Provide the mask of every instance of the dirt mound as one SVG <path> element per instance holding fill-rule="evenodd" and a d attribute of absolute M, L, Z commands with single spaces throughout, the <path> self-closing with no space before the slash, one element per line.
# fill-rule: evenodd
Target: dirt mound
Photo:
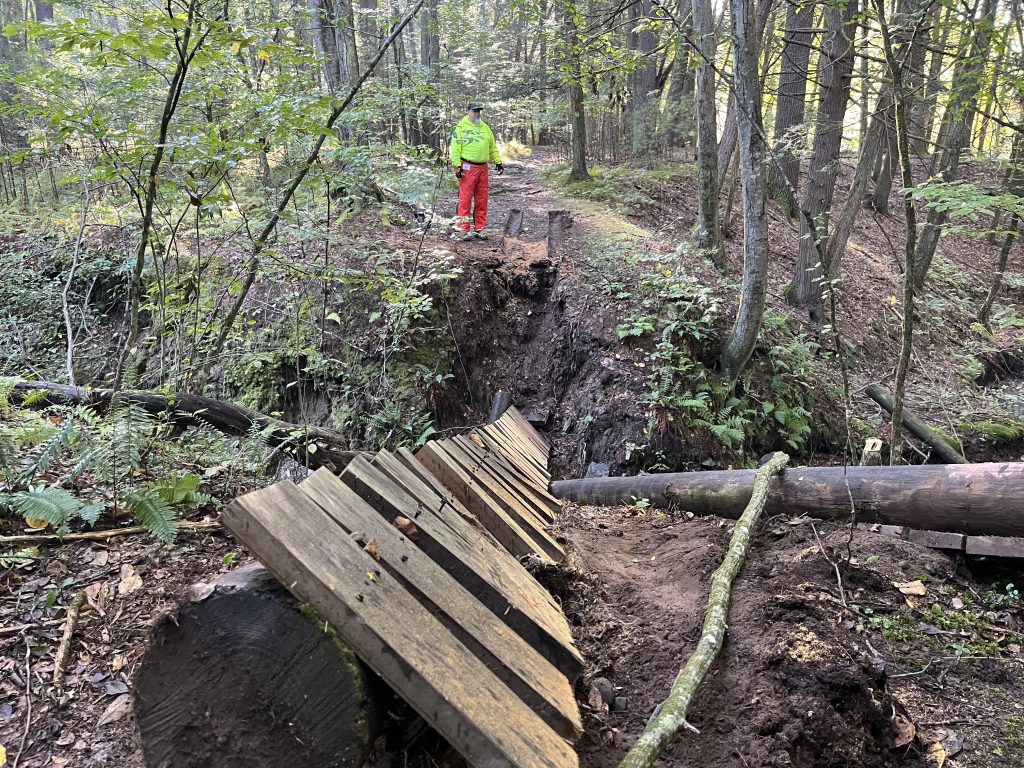
<path fill-rule="evenodd" d="M 921 755 L 936 736 L 919 727 L 916 738 L 906 738 L 906 723 L 923 719 L 907 686 L 933 682 L 903 673 L 908 658 L 922 649 L 888 642 L 887 636 L 853 620 L 842 599 L 883 610 L 900 607 L 902 598 L 892 584 L 922 575 L 941 583 L 954 578 L 955 564 L 942 554 L 870 531 L 859 532 L 851 543 L 843 527 L 821 528 L 820 542 L 810 525 L 775 520 L 762 525 L 734 590 L 726 645 L 691 708 L 690 721 L 701 733 L 686 733 L 663 755 L 663 766 L 870 766 L 923 764 Z M 582 767 L 603 768 L 617 765 L 668 692 L 681 665 L 698 640 L 712 571 L 722 561 L 730 531 L 728 524 L 712 519 L 677 520 L 637 515 L 635 511 L 579 507 L 568 510 L 560 525 L 572 552 L 570 568 L 540 576 L 561 599 L 589 666 L 577 689 L 587 731 L 580 745 Z M 823 551 L 834 561 L 848 546 L 851 559 L 841 596 L 835 570 Z M 936 722 L 964 717 L 962 710 L 953 717 L 930 710 L 927 715 Z M 1019 678 L 998 665 L 1004 672 L 1002 685 L 1019 685 Z M 601 698 L 601 677 L 610 682 L 613 693 Z M 987 739 L 981 729 L 972 736 L 977 746 Z M 998 720 L 988 730 L 999 734 Z"/>

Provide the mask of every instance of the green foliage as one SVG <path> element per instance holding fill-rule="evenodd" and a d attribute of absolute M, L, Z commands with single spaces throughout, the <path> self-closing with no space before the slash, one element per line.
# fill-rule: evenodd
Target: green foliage
<path fill-rule="evenodd" d="M 651 412 L 650 428 L 682 434 L 689 430 L 705 431 L 726 449 L 740 453 L 783 441 L 795 451 L 802 451 L 811 432 L 811 408 L 815 398 L 807 383 L 812 374 L 812 360 L 818 346 L 803 335 L 790 333 L 782 316 L 768 312 L 762 343 L 770 344 L 768 354 L 742 376 L 742 388 L 733 393 L 704 362 L 707 347 L 713 345 L 722 304 L 711 288 L 685 272 L 658 258 L 639 261 L 643 270 L 637 290 L 636 311 L 616 328 L 620 339 L 654 340 L 644 362 L 649 369 L 645 402 Z"/>
<path fill-rule="evenodd" d="M 127 405 L 102 415 L 86 407 L 54 408 L 47 415 L 11 408 L 4 423 L 0 423 L 0 458 L 10 492 L 0 494 L 0 510 L 45 523 L 64 536 L 77 521 L 93 526 L 105 511 L 125 510 L 163 542 L 171 543 L 175 537 L 177 516 L 183 511 L 212 501 L 211 497 L 199 491 L 201 479 L 197 474 L 177 469 L 185 458 L 195 455 L 193 446 L 181 445 L 181 452 L 169 451 L 161 436 L 162 422 L 135 406 Z M 197 430 L 198 442 L 205 445 L 204 457 L 211 462 L 221 458 L 205 430 Z M 228 441 L 220 436 L 222 453 Z M 163 450 L 156 450 L 157 441 L 161 441 Z"/>

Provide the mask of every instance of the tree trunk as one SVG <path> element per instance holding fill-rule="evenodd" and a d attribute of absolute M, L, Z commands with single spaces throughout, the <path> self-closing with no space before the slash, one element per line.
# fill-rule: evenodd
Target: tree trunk
<path fill-rule="evenodd" d="M 868 130 L 861 143 L 860 154 L 854 176 L 839 216 L 833 220 L 825 251 L 829 269 L 829 278 L 836 278 L 840 273 L 842 260 L 870 181 L 872 171 L 881 148 L 882 133 L 885 129 L 883 113 L 891 104 L 891 91 L 886 87 L 879 96 L 876 106 L 876 114 L 870 118 Z"/>
<path fill-rule="evenodd" d="M 989 314 L 1001 287 L 1012 247 L 1019 234 L 1020 213 L 1015 209 L 1011 215 L 1006 234 L 1000 252 L 997 266 L 986 298 L 978 314 L 978 321 L 988 328 Z M 1024 134 L 1019 132 L 1014 134 L 1008 171 L 1003 185 L 1010 193 L 1020 196 L 1022 190 L 1022 182 L 1021 163 L 1024 158 Z"/>
<path fill-rule="evenodd" d="M 768 256 L 768 237 L 766 215 L 766 191 L 764 161 L 765 151 L 761 107 L 761 89 L 759 73 L 758 38 L 751 0 L 730 0 L 734 64 L 734 96 L 736 105 L 744 224 L 744 263 L 740 305 L 732 328 L 719 355 L 719 365 L 722 376 L 730 385 L 736 380 L 752 353 L 761 325 L 766 299 Z M 768 5 L 768 0 L 762 0 L 762 6 Z"/>
<path fill-rule="evenodd" d="M 821 322 L 824 291 L 822 280 L 829 271 L 819 255 L 828 235 L 830 213 L 838 170 L 844 120 L 849 99 L 853 67 L 853 53 L 856 30 L 857 0 L 850 0 L 840 6 L 828 7 L 824 12 L 826 42 L 818 69 L 820 93 L 815 135 L 803 205 L 807 218 L 801 216 L 798 258 L 793 283 L 796 306 L 808 309 L 813 322 Z"/>
<path fill-rule="evenodd" d="M 710 0 L 692 0 L 691 9 L 697 60 L 696 88 L 697 146 L 697 172 L 698 216 L 694 234 L 697 247 L 706 251 L 721 272 L 725 268 L 721 228 L 719 222 L 719 195 L 717 121 L 714 65 L 716 48 L 712 9 Z"/>
<path fill-rule="evenodd" d="M 770 165 L 768 173 L 768 185 L 769 195 L 780 203 L 791 218 L 798 214 L 793 192 L 799 188 L 800 163 L 798 156 L 793 151 L 794 147 L 803 148 L 801 137 L 807 133 L 801 129 L 804 120 L 808 65 L 813 34 L 812 27 L 814 18 L 815 6 L 811 1 L 798 5 L 790 5 L 787 14 L 778 91 L 774 132 L 774 154 L 777 161 Z"/>
<path fill-rule="evenodd" d="M 859 522 L 902 525 L 921 530 L 949 531 L 973 535 L 1024 536 L 1024 517 L 1017 511 L 1024 508 L 1024 463 L 973 464 L 882 467 L 836 467 L 792 468 L 774 482 L 764 514 L 849 520 L 852 506 Z M 654 507 L 736 519 L 750 498 L 755 470 L 734 470 L 556 481 L 551 485 L 554 497 L 587 505 L 615 506 L 630 503 L 630 499 L 647 498 Z"/>
<path fill-rule="evenodd" d="M 996 0 L 983 0 L 981 18 L 975 22 L 970 50 L 961 75 L 953 84 L 953 93 L 945 111 L 945 138 L 938 174 L 942 182 L 948 183 L 956 180 L 961 153 L 968 145 L 970 138 L 970 125 L 977 107 L 977 97 L 982 85 Z M 914 258 L 913 280 L 916 288 L 923 287 L 943 229 L 948 218 L 948 210 L 930 209 L 916 246 Z"/>
<path fill-rule="evenodd" d="M 657 148 L 657 99 L 652 103 L 652 96 L 656 96 L 656 62 L 653 54 L 657 47 L 657 37 L 651 29 L 649 19 L 651 8 L 651 0 L 638 0 L 630 5 L 629 14 L 633 28 L 639 27 L 638 31 L 629 33 L 630 48 L 641 60 L 638 67 L 629 73 L 629 136 L 632 155 L 648 155 Z"/>
<path fill-rule="evenodd" d="M 425 6 L 425 12 L 420 23 L 420 63 L 430 74 L 431 82 L 435 87 L 440 70 L 440 46 L 438 8 L 438 0 L 428 0 Z M 425 100 L 419 111 L 419 141 L 435 150 L 440 147 L 440 131 L 438 117 L 438 109 L 436 97 L 431 93 Z"/>
<path fill-rule="evenodd" d="M 575 16 L 575 3 L 571 0 L 563 0 L 564 4 L 563 16 L 565 35 L 564 44 L 569 73 L 568 81 L 571 140 L 571 166 L 569 182 L 589 181 L 590 177 L 587 167 L 586 148 L 586 119 L 582 78 L 578 47 L 578 34 Z"/>
<path fill-rule="evenodd" d="M 954 25 L 950 21 L 953 7 L 944 7 L 940 4 L 936 4 L 934 14 L 938 22 L 935 26 L 931 40 L 931 52 L 927 77 L 922 98 L 917 101 L 916 106 L 919 114 L 914 123 L 921 126 L 922 144 L 915 149 L 919 155 L 931 151 L 931 138 L 933 133 L 938 94 L 942 87 L 941 73 L 950 31 Z"/>
<path fill-rule="evenodd" d="M 298 768 L 361 766 L 383 721 L 382 693 L 372 688 L 373 677 L 322 620 L 294 600 L 261 565 L 251 564 L 226 573 L 211 584 L 196 584 L 173 616 L 166 616 L 155 628 L 153 641 L 142 659 L 134 679 L 135 711 L 146 766 L 192 768 L 211 766 L 262 766 L 286 764 Z"/>

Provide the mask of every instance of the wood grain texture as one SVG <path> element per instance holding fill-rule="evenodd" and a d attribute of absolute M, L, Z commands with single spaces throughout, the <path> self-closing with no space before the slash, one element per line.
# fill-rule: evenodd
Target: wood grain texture
<path fill-rule="evenodd" d="M 400 516 L 413 520 L 418 532 L 416 544 L 471 592 L 490 610 L 572 681 L 583 669 L 583 660 L 574 646 L 568 623 L 554 599 L 505 549 L 480 534 L 445 505 L 439 513 L 435 500 L 409 494 L 385 473 L 362 473 L 360 460 L 341 479 L 388 520 L 393 520 Z M 401 479 L 402 467 L 388 461 L 390 471 Z"/>
<path fill-rule="evenodd" d="M 445 628 L 404 586 L 348 535 L 339 536 L 337 523 L 293 484 L 285 482 L 237 499 L 223 511 L 224 522 L 297 598 L 310 603 L 331 624 L 350 647 L 475 767 L 563 768 L 578 765 L 577 757 L 566 740 L 556 734 Z"/>

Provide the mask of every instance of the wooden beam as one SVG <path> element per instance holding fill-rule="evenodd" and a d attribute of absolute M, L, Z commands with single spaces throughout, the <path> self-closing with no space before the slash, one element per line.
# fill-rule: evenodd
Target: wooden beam
<path fill-rule="evenodd" d="M 452 510 L 450 504 L 438 505 L 432 497 L 406 492 L 396 481 L 408 488 L 415 484 L 415 478 L 395 458 L 388 459 L 378 455 L 385 472 L 364 472 L 362 460 L 355 461 L 341 479 L 387 519 L 393 521 L 400 516 L 413 521 L 418 533 L 416 544 L 471 592 L 491 611 L 535 648 L 570 680 L 574 680 L 583 669 L 583 660 L 574 645 L 570 628 L 556 601 L 511 554 Z"/>
<path fill-rule="evenodd" d="M 326 470 L 319 470 L 300 484 L 299 489 L 327 512 L 348 536 L 359 532 L 375 544 L 373 548 L 375 559 L 410 592 L 464 645 L 562 737 L 575 741 L 582 733 L 578 709 L 568 679 L 480 602 L 460 583 L 397 528 L 390 524 L 339 478 Z M 365 473 L 376 471 L 360 458 L 358 470 Z"/>
<path fill-rule="evenodd" d="M 780 478 L 773 481 L 766 514 L 806 515 L 818 519 L 849 519 L 852 502 L 859 522 L 901 525 L 920 530 L 946 531 L 971 535 L 1024 536 L 1024 462 L 979 464 L 876 467 L 824 467 L 787 469 Z M 646 497 L 656 507 L 736 518 L 750 497 L 754 470 L 733 470 L 729 471 L 659 474 L 636 477 L 596 478 L 553 482 L 553 495 L 582 504 L 615 505 Z"/>
<path fill-rule="evenodd" d="M 349 536 L 338 536 L 337 522 L 291 483 L 283 482 L 236 500 L 223 511 L 224 522 L 298 599 L 308 602 L 332 625 L 346 643 L 474 766 L 514 765 L 524 768 L 574 768 L 579 762 L 572 748 L 519 699 L 475 655 L 466 652 L 461 643 L 365 549 Z"/>

